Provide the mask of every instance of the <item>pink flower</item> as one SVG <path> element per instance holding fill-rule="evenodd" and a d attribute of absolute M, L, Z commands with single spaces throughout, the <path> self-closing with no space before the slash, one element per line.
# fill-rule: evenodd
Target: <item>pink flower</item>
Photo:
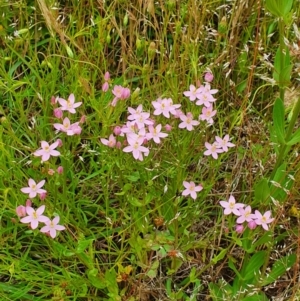
<path fill-rule="evenodd" d="M 27 199 L 25 204 L 26 208 L 27 206 L 31 207 L 32 206 L 32 202 L 31 199 Z"/>
<path fill-rule="evenodd" d="M 216 100 L 209 92 L 205 92 L 203 89 L 202 92 L 198 94 L 197 93 L 198 102 L 197 100 L 196 105 L 203 105 L 207 107 L 210 107 L 212 103 L 216 101 Z"/>
<path fill-rule="evenodd" d="M 75 103 L 75 97 L 73 93 L 71 94 L 70 94 L 67 100 L 66 100 L 62 98 L 58 98 L 58 101 L 61 106 L 61 110 L 63 111 L 67 111 L 73 114 L 77 113 L 76 112 L 75 108 L 79 107 L 82 103 L 82 102 Z"/>
<path fill-rule="evenodd" d="M 45 184 L 45 180 L 40 181 L 37 185 L 33 179 L 30 178 L 28 181 L 28 183 L 29 187 L 20 188 L 23 193 L 29 194 L 29 198 L 34 198 L 38 194 L 46 193 L 47 191 L 43 189 L 40 188 Z"/>
<path fill-rule="evenodd" d="M 168 134 L 164 133 L 161 132 L 162 125 L 160 124 L 159 124 L 155 127 L 154 127 L 151 125 L 148 127 L 149 133 L 146 134 L 146 138 L 149 140 L 153 139 L 154 142 L 158 144 L 161 142 L 160 138 L 164 138 L 168 136 Z"/>
<path fill-rule="evenodd" d="M 127 140 L 129 145 L 124 148 L 123 151 L 126 152 L 132 152 L 134 158 L 137 160 L 143 161 L 143 153 L 146 157 L 149 153 L 149 149 L 143 146 L 142 145 L 144 141 L 144 137 L 140 137 L 139 135 L 133 133 L 127 136 Z"/>
<path fill-rule="evenodd" d="M 203 86 L 203 91 L 201 92 L 208 93 L 211 95 L 215 94 L 219 91 L 216 89 L 211 89 L 211 87 L 209 83 L 206 83 L 204 87 Z"/>
<path fill-rule="evenodd" d="M 269 229 L 268 224 L 274 221 L 274 218 L 271 218 L 271 211 L 266 211 L 263 216 L 258 210 L 255 210 L 255 213 L 253 217 L 254 220 L 257 225 L 261 225 L 265 230 L 267 230 Z"/>
<path fill-rule="evenodd" d="M 197 93 L 198 95 L 201 91 L 201 87 L 197 89 L 194 85 L 190 85 L 190 90 L 188 91 L 183 92 L 183 94 L 187 97 L 189 97 L 190 101 L 195 101 L 197 97 Z"/>
<path fill-rule="evenodd" d="M 205 142 L 205 146 L 207 150 L 203 154 L 207 156 L 212 155 L 213 158 L 216 159 L 218 158 L 218 153 L 222 153 L 223 151 L 222 149 L 218 148 L 217 149 L 217 145 L 215 143 L 211 144 L 207 142 Z"/>
<path fill-rule="evenodd" d="M 195 200 L 197 197 L 197 192 L 201 191 L 204 188 L 200 185 L 197 185 L 197 187 L 193 181 L 190 182 L 184 181 L 183 180 L 183 184 L 186 189 L 182 192 L 182 195 L 185 196 L 189 195 Z"/>
<path fill-rule="evenodd" d="M 232 147 L 236 146 L 234 144 L 230 142 L 229 135 L 227 135 L 229 134 L 225 135 L 223 139 L 217 136 L 215 137 L 216 143 L 218 148 L 220 148 L 225 152 L 229 151 L 228 150 L 228 147 Z"/>
<path fill-rule="evenodd" d="M 210 72 L 206 72 L 204 76 L 204 80 L 208 83 L 212 82 L 214 78 L 213 74 Z"/>
<path fill-rule="evenodd" d="M 236 203 L 236 201 L 233 195 L 230 195 L 229 200 L 227 201 L 220 201 L 220 205 L 225 209 L 224 212 L 225 215 L 228 215 L 232 213 L 238 216 L 240 216 L 240 213 L 239 208 L 243 208 L 245 205 L 241 203 Z"/>
<path fill-rule="evenodd" d="M 61 225 L 58 224 L 59 222 L 60 217 L 58 216 L 56 216 L 52 221 L 49 219 L 43 223 L 45 223 L 45 226 L 40 229 L 40 232 L 45 233 L 49 233 L 52 238 L 55 238 L 57 234 L 57 231 L 60 231 L 65 230 L 65 227 Z"/>
<path fill-rule="evenodd" d="M 18 206 L 16 209 L 16 213 L 19 217 L 23 217 L 26 216 L 26 207 L 22 205 Z"/>
<path fill-rule="evenodd" d="M 191 113 L 187 113 L 185 116 L 184 114 L 180 115 L 180 118 L 182 122 L 179 124 L 179 128 L 185 128 L 189 131 L 191 131 L 195 128 L 192 126 L 196 126 L 199 125 L 199 121 L 193 120 L 193 115 Z"/>
<path fill-rule="evenodd" d="M 166 118 L 170 118 L 170 113 L 173 115 L 177 114 L 176 113 L 176 109 L 177 109 L 182 105 L 178 104 L 173 104 L 173 102 L 171 98 L 167 98 L 161 99 L 160 98 L 155 101 L 152 101 L 152 104 L 155 109 L 154 113 L 152 114 L 156 115 L 160 115 L 163 114 Z"/>
<path fill-rule="evenodd" d="M 31 207 L 27 206 L 26 208 L 26 212 L 28 216 L 25 217 L 20 220 L 23 223 L 31 223 L 31 227 L 32 229 L 36 229 L 38 227 L 38 223 L 41 222 L 46 222 L 50 219 L 49 218 L 43 215 L 42 215 L 45 209 L 45 205 L 41 205 L 37 210 L 35 210 Z"/>
<path fill-rule="evenodd" d="M 104 138 L 102 138 L 100 139 L 102 143 L 103 144 L 111 148 L 115 147 L 116 143 L 116 139 L 112 133 L 111 135 L 110 135 L 108 140 Z"/>
<path fill-rule="evenodd" d="M 41 141 L 41 149 L 38 150 L 34 152 L 34 155 L 37 156 L 42 156 L 42 162 L 48 161 L 51 155 L 52 156 L 59 156 L 60 154 L 60 152 L 54 149 L 58 146 L 59 142 L 57 141 L 50 145 L 45 141 Z"/>
<path fill-rule="evenodd" d="M 251 206 L 247 206 L 246 208 L 240 208 L 238 209 L 240 213 L 240 215 L 237 220 L 237 223 L 240 224 L 244 223 L 245 221 L 248 222 L 252 221 L 253 220 L 253 216 L 254 216 L 251 211 Z"/>
<path fill-rule="evenodd" d="M 209 106 L 211 107 L 205 107 L 205 105 L 202 109 L 202 114 L 199 115 L 199 119 L 204 121 L 205 119 L 209 124 L 213 124 L 214 122 L 212 118 L 212 117 L 216 115 L 217 111 L 218 110 L 213 110 L 213 105 Z"/>
<path fill-rule="evenodd" d="M 123 87 L 119 85 L 115 85 L 112 91 L 112 92 L 115 97 L 112 102 L 111 105 L 115 107 L 119 99 L 124 100 L 128 98 L 129 98 L 130 94 L 130 89 L 126 88 Z"/>

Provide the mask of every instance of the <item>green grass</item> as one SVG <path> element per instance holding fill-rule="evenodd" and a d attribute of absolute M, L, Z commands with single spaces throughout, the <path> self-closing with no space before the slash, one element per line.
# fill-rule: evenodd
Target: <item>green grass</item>
<path fill-rule="evenodd" d="M 262 1 L 223 1 L 172 1 L 117 1 L 69 0 L 59 4 L 50 0 L 0 2 L 1 19 L 0 27 L 0 300 L 76 300 L 80 301 L 103 300 L 257 300 L 300 300 L 296 257 L 299 253 L 299 203 L 299 171 L 298 144 L 294 145 L 283 159 L 286 165 L 275 172 L 277 147 L 272 136 L 272 110 L 279 88 L 271 83 L 275 53 L 279 44 L 278 22 L 264 8 Z M 140 103 L 157 123 L 169 124 L 174 128 L 160 145 L 149 142 L 150 154 L 142 161 L 135 160 L 131 154 L 102 144 L 99 138 L 108 138 L 115 126 L 126 123 L 128 106 L 136 108 Z M 202 123 L 190 132 L 178 128 L 178 119 L 154 116 L 151 102 L 160 97 L 171 98 L 185 112 L 192 112 L 196 119 L 202 110 L 182 94 L 192 84 L 203 83 L 203 75 L 208 69 L 214 74 L 213 88 L 218 89 L 216 105 L 217 113 L 214 125 L 209 127 Z M 67 228 L 53 239 L 19 221 L 16 206 L 25 205 L 26 197 L 19 189 L 26 187 L 29 177 L 37 181 L 46 180 L 47 198 L 43 201 L 33 198 L 33 208 L 46 204 L 46 216 L 60 215 L 60 223 Z M 237 200 L 263 212 L 271 209 L 274 220 L 268 232 L 259 227 L 253 231 L 247 229 L 241 236 L 235 232 L 235 217 L 224 217 L 219 201 L 228 199 L 232 193 Z M 82 104 L 75 114 L 63 114 L 75 122 L 86 115 L 80 135 L 68 136 L 63 133 L 56 134 L 52 124 L 59 121 L 53 116 L 52 96 L 67 98 L 72 92 Z M 223 136 L 230 135 L 235 146 L 215 160 L 203 155 L 206 141 L 212 143 L 216 135 Z M 54 142 L 58 138 L 62 139 L 61 155 L 42 164 L 40 158 L 33 156 L 43 140 Z M 133 94 L 125 101 L 119 101 L 116 107 L 109 106 L 114 96 L 111 92 L 114 85 L 128 86 Z M 196 200 L 182 197 L 184 180 L 203 184 Z M 299 76 L 295 64 L 285 100 L 293 99 L 289 91 L 297 88 Z M 298 42 L 291 21 L 285 27 L 285 35 L 291 44 Z M 111 74 L 110 89 L 106 94 L 101 90 L 106 70 Z M 292 19 L 297 22 L 300 12 L 295 0 Z M 300 54 L 294 49 L 291 62 L 296 63 Z M 49 174 L 59 166 L 63 166 L 65 172 Z M 271 180 L 280 183 L 274 187 Z"/>

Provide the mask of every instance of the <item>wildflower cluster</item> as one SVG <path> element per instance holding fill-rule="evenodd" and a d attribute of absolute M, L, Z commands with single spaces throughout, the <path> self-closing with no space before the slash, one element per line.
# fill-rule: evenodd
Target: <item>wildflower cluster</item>
<path fill-rule="evenodd" d="M 238 217 L 236 221 L 237 224 L 236 227 L 237 232 L 241 233 L 244 229 L 243 223 L 244 225 L 245 221 L 250 229 L 256 229 L 257 225 L 261 225 L 265 230 L 269 230 L 268 224 L 274 221 L 274 218 L 271 218 L 271 211 L 266 211 L 263 215 L 257 210 L 253 213 L 250 205 L 248 205 L 241 203 L 237 203 L 233 195 L 231 195 L 228 201 L 220 201 L 220 205 L 224 208 L 224 215 L 228 215 L 232 213 Z"/>
<path fill-rule="evenodd" d="M 40 232 L 49 234 L 52 238 L 56 238 L 57 232 L 65 229 L 65 227 L 59 224 L 60 216 L 55 216 L 52 220 L 43 214 L 46 207 L 44 204 L 35 210 L 32 206 L 31 199 L 39 196 L 40 200 L 45 200 L 48 192 L 42 188 L 45 183 L 45 179 L 37 183 L 31 177 L 28 181 L 28 187 L 21 188 L 21 192 L 28 194 L 29 200 L 27 200 L 25 206 L 21 205 L 16 208 L 16 212 L 19 217 L 21 217 L 20 222 L 29 224 L 32 229 L 38 228 L 40 222 L 45 224 L 40 230 Z M 51 102 L 54 105 L 59 102 L 60 107 L 54 109 L 54 116 L 60 119 L 63 119 L 63 112 L 66 111 L 72 114 L 76 114 L 76 109 L 83 103 L 79 102 L 75 103 L 75 99 L 74 94 L 70 94 L 67 100 L 60 98 L 56 98 L 52 97 Z M 41 148 L 33 153 L 34 156 L 41 157 L 41 161 L 45 162 L 49 160 L 51 156 L 56 157 L 60 156 L 60 152 L 56 148 L 62 145 L 62 141 L 58 138 L 54 143 L 50 144 L 46 141 L 41 141 Z M 69 118 L 65 117 L 62 124 L 54 123 L 54 128 L 61 132 L 65 133 L 69 136 L 81 134 L 81 129 L 79 123 L 84 121 L 84 117 L 80 119 L 82 121 L 71 124 Z M 59 166 L 56 173 L 61 174 L 63 171 L 63 167 Z M 55 171 L 49 169 L 48 173 L 52 175 Z"/>

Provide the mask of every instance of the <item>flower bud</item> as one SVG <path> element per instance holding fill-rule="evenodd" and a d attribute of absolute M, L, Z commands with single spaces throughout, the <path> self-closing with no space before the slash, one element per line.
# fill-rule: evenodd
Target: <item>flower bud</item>
<path fill-rule="evenodd" d="M 55 108 L 53 111 L 53 115 L 57 118 L 61 119 L 63 117 L 63 113 L 61 109 L 59 108 Z"/>
<path fill-rule="evenodd" d="M 58 147 L 61 147 L 63 144 L 62 140 L 60 139 L 55 140 L 58 142 Z"/>
<path fill-rule="evenodd" d="M 20 217 L 22 217 L 26 216 L 26 210 L 25 206 L 21 205 L 16 208 L 16 214 Z"/>
<path fill-rule="evenodd" d="M 64 167 L 60 166 L 57 168 L 57 172 L 58 174 L 62 174 L 63 172 L 63 168 Z"/>
<path fill-rule="evenodd" d="M 172 130 L 172 126 L 168 124 L 165 125 L 165 129 L 168 133 L 169 132 Z"/>
<path fill-rule="evenodd" d="M 32 206 L 32 201 L 29 199 L 27 199 L 26 202 L 26 208 L 27 206 L 30 207 Z"/>
<path fill-rule="evenodd" d="M 104 79 L 105 81 L 109 81 L 110 79 L 110 74 L 107 70 L 104 75 Z"/>
<path fill-rule="evenodd" d="M 212 82 L 214 78 L 213 74 L 210 72 L 206 72 L 204 76 L 205 81 L 208 83 Z"/>
<path fill-rule="evenodd" d="M 243 232 L 244 228 L 245 227 L 241 224 L 237 224 L 236 227 L 236 232 L 240 234 Z"/>
<path fill-rule="evenodd" d="M 257 225 L 254 220 L 252 220 L 248 222 L 248 225 L 249 229 L 253 230 L 254 229 L 258 226 Z"/>
<path fill-rule="evenodd" d="M 118 136 L 122 133 L 121 128 L 120 126 L 116 126 L 113 131 L 113 132 L 115 136 Z"/>
<path fill-rule="evenodd" d="M 47 195 L 47 193 L 42 193 L 38 195 L 40 196 L 39 197 L 41 201 L 44 201 Z"/>
<path fill-rule="evenodd" d="M 107 92 L 109 88 L 109 86 L 108 82 L 105 82 L 102 86 L 102 90 L 103 92 Z"/>

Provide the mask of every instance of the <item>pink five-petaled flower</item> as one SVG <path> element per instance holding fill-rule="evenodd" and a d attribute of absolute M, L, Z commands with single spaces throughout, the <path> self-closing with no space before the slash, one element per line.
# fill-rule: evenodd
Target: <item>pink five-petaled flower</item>
<path fill-rule="evenodd" d="M 253 220 L 253 216 L 254 216 L 252 213 L 251 206 L 247 206 L 246 208 L 240 208 L 238 209 L 240 213 L 240 215 L 237 220 L 237 223 L 240 224 L 244 223 L 245 221 L 248 222 L 252 221 Z"/>
<path fill-rule="evenodd" d="M 189 195 L 195 200 L 197 197 L 197 192 L 201 191 L 204 188 L 200 185 L 197 185 L 197 187 L 193 181 L 190 182 L 184 181 L 183 180 L 183 184 L 186 189 L 182 192 L 182 195 L 185 196 Z"/>
<path fill-rule="evenodd" d="M 199 121 L 195 120 L 193 120 L 193 116 L 190 112 L 185 115 L 184 114 L 180 115 L 180 118 L 182 122 L 179 124 L 179 128 L 185 128 L 189 131 L 191 131 L 195 128 L 192 126 L 196 126 L 199 125 Z"/>
<path fill-rule="evenodd" d="M 110 135 L 108 140 L 104 138 L 102 138 L 100 139 L 102 143 L 102 144 L 106 145 L 111 148 L 115 147 L 116 143 L 116 139 L 112 133 L 111 135 Z"/>
<path fill-rule="evenodd" d="M 82 103 L 83 102 L 79 102 L 75 103 L 75 97 L 73 93 L 71 94 L 70 94 L 67 100 L 66 100 L 62 98 L 58 98 L 58 101 L 61 106 L 61 110 L 63 111 L 67 111 L 73 114 L 77 113 L 76 112 L 75 108 L 79 107 Z"/>
<path fill-rule="evenodd" d="M 213 105 L 209 106 L 211 107 L 205 107 L 205 105 L 202 109 L 202 113 L 199 115 L 199 119 L 204 121 L 205 119 L 209 124 L 213 124 L 214 122 L 212 118 L 212 117 L 216 115 L 217 111 L 218 110 L 213 110 Z"/>
<path fill-rule="evenodd" d="M 45 209 L 45 205 L 41 205 L 37 210 L 35 210 L 31 207 L 27 206 L 26 209 L 27 216 L 21 219 L 20 221 L 23 223 L 31 223 L 31 227 L 32 229 L 36 229 L 38 227 L 38 223 L 41 222 L 46 222 L 50 219 L 49 218 L 43 215 L 42 215 Z"/>
<path fill-rule="evenodd" d="M 228 215 L 232 213 L 238 216 L 240 216 L 240 213 L 239 208 L 243 208 L 245 205 L 241 203 L 236 203 L 236 201 L 233 195 L 230 195 L 229 200 L 227 201 L 220 201 L 220 205 L 225 209 L 224 212 L 225 215 Z"/>
<path fill-rule="evenodd" d="M 33 179 L 30 178 L 28 181 L 28 183 L 29 187 L 20 188 L 23 193 L 29 194 L 29 198 L 33 198 L 36 197 L 37 194 L 47 193 L 47 191 L 43 189 L 40 188 L 45 184 L 45 180 L 40 181 L 37 185 Z"/>
<path fill-rule="evenodd" d="M 176 113 L 176 109 L 177 109 L 182 105 L 178 104 L 173 104 L 173 102 L 171 98 L 165 98 L 163 99 L 159 98 L 155 101 L 152 101 L 152 104 L 155 109 L 154 113 L 152 114 L 156 115 L 160 115 L 163 114 L 166 118 L 170 118 L 170 113 L 173 115 L 177 114 Z"/>
<path fill-rule="evenodd" d="M 190 90 L 188 91 L 183 92 L 183 94 L 187 97 L 189 97 L 190 101 L 195 101 L 197 97 L 197 94 L 201 93 L 201 87 L 197 89 L 194 85 L 191 85 L 189 86 Z"/>
<path fill-rule="evenodd" d="M 223 151 L 222 149 L 218 148 L 217 147 L 216 143 L 211 144 L 207 142 L 205 142 L 205 146 L 207 150 L 203 154 L 207 156 L 212 155 L 213 158 L 216 159 L 218 158 L 218 153 L 222 153 Z"/>
<path fill-rule="evenodd" d="M 236 145 L 232 143 L 231 144 L 230 139 L 228 134 L 226 135 L 225 135 L 223 139 L 217 136 L 215 138 L 217 146 L 217 147 L 221 149 L 225 152 L 229 151 L 228 150 L 228 147 L 233 147 Z"/>
<path fill-rule="evenodd" d="M 268 224 L 274 221 L 274 218 L 271 218 L 271 211 L 266 211 L 263 215 L 257 210 L 255 210 L 255 213 L 253 217 L 254 220 L 257 225 L 261 225 L 265 230 L 267 230 L 269 229 Z"/>
<path fill-rule="evenodd" d="M 55 238 L 57 234 L 56 232 L 59 231 L 65 230 L 65 227 L 61 225 L 58 224 L 60 219 L 59 216 L 57 216 L 53 218 L 53 220 L 48 219 L 48 220 L 44 222 L 45 224 L 45 226 L 40 229 L 40 232 L 45 233 L 49 233 L 52 238 Z"/>
<path fill-rule="evenodd" d="M 42 162 L 48 161 L 51 155 L 52 156 L 59 156 L 60 154 L 60 152 L 54 149 L 59 145 L 59 141 L 57 141 L 50 145 L 45 141 L 41 141 L 41 149 L 38 150 L 34 152 L 34 155 L 37 156 L 42 156 Z"/>
<path fill-rule="evenodd" d="M 69 118 L 65 117 L 62 124 L 56 123 L 52 125 L 58 130 L 67 133 L 68 136 L 71 136 L 76 134 L 80 134 L 81 132 L 81 127 L 79 126 L 79 122 L 78 122 L 71 124 Z"/>
<path fill-rule="evenodd" d="M 168 136 L 168 134 L 164 133 L 161 132 L 162 125 L 160 124 L 159 124 L 155 127 L 151 125 L 148 127 L 149 133 L 146 134 L 146 139 L 149 140 L 153 139 L 154 142 L 158 144 L 161 142 L 160 138 L 164 138 Z"/>
<path fill-rule="evenodd" d="M 132 152 L 134 158 L 139 160 L 142 161 L 143 161 L 143 152 L 145 156 L 148 156 L 149 152 L 149 149 L 143 146 L 142 145 L 144 141 L 144 138 L 137 134 L 132 133 L 128 135 L 127 136 L 127 141 L 129 145 L 124 148 L 123 151 L 126 152 Z"/>

